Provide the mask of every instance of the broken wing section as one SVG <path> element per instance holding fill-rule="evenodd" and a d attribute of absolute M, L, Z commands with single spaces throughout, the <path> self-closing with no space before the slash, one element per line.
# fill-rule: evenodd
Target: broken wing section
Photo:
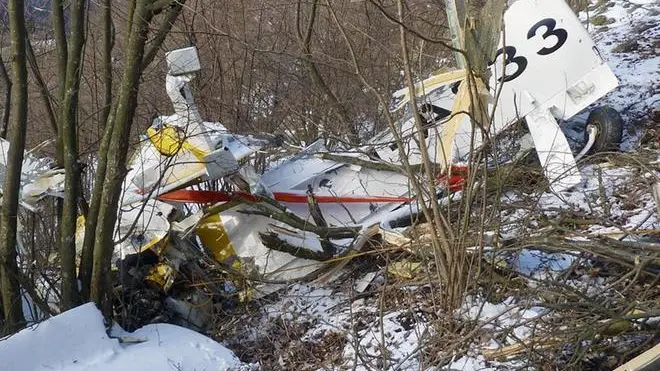
<path fill-rule="evenodd" d="M 24 156 L 21 170 L 20 193 L 20 205 L 31 211 L 37 211 L 38 207 L 38 202 L 47 196 L 62 197 L 64 188 L 64 170 L 55 168 L 53 161 L 47 158 L 38 158 L 27 152 Z M 4 181 L 7 164 L 7 157 L 10 144 L 7 140 L 0 138 L 0 188 L 4 185 Z"/>

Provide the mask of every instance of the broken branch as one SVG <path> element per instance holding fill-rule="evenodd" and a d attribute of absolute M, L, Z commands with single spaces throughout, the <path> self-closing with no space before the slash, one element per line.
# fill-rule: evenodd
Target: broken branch
<path fill-rule="evenodd" d="M 277 234 L 273 232 L 259 234 L 264 245 L 270 249 L 287 253 L 300 258 L 319 261 L 326 261 L 334 256 L 324 247 L 324 251 L 316 251 L 302 247 L 293 245 L 279 238 Z"/>

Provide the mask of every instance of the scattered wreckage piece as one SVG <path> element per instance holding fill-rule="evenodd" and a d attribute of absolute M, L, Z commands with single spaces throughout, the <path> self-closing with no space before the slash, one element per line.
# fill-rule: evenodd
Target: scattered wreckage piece
<path fill-rule="evenodd" d="M 471 157 L 485 142 L 482 130 L 488 132 L 488 137 L 493 138 L 517 121 L 525 121 L 551 189 L 556 192 L 570 188 L 579 182 L 581 178 L 573 154 L 556 120 L 567 120 L 595 102 L 618 85 L 618 81 L 603 59 L 591 38 L 571 9 L 563 0 L 544 1 L 520 0 L 511 4 L 504 14 L 505 29 L 494 61 L 490 66 L 490 79 L 487 84 L 490 95 L 487 111 L 494 117 L 484 128 L 475 128 L 465 111 L 469 111 L 469 96 L 464 72 L 453 71 L 436 75 L 418 83 L 415 88 L 416 97 L 411 97 L 406 88 L 395 93 L 401 100 L 397 108 L 406 108 L 413 99 L 421 104 L 424 118 L 427 124 L 424 128 L 429 158 L 440 164 L 450 164 L 457 161 L 469 163 Z M 620 116 L 612 108 L 597 110 L 611 114 L 595 114 L 587 120 L 589 145 L 601 148 L 619 144 L 607 142 L 620 140 L 622 127 Z M 406 111 L 400 130 L 410 163 L 421 163 L 421 154 L 415 139 L 419 138 L 412 115 Z M 400 162 L 399 153 L 392 133 L 384 133 L 371 141 L 381 159 L 395 163 Z M 433 132 L 437 135 L 426 135 Z"/>
<path fill-rule="evenodd" d="M 59 169 L 54 167 L 54 162 L 48 158 L 38 158 L 31 153 L 37 150 L 42 146 L 39 146 L 32 151 L 25 153 L 21 169 L 20 193 L 19 204 L 26 209 L 35 212 L 37 209 L 39 201 L 48 196 L 59 197 L 63 197 L 64 183 L 64 169 Z M 4 176 L 7 163 L 7 159 L 10 143 L 6 140 L 0 137 L 0 189 L 4 184 Z"/>
<path fill-rule="evenodd" d="M 327 266 L 324 262 L 360 249 L 373 234 L 356 221 L 370 216 L 379 204 L 391 205 L 409 201 L 407 179 L 404 175 L 391 172 L 365 171 L 350 165 L 319 159 L 314 154 L 323 148 L 321 141 L 308 151 L 303 151 L 260 177 L 255 177 L 248 167 L 238 165 L 248 156 L 268 145 L 270 141 L 228 133 L 220 124 L 201 121 L 187 86 L 194 70 L 175 78 L 168 76 L 168 91 L 175 107 L 175 115 L 156 118 L 130 162 L 118 218 L 117 231 L 121 238 L 115 250 L 115 258 L 125 299 L 147 287 L 160 292 L 161 296 L 145 294 L 138 299 L 149 301 L 165 295 L 165 306 L 191 327 L 202 328 L 208 321 L 210 308 L 231 296 L 242 300 L 273 291 L 283 283 L 317 276 L 320 268 Z M 364 196 L 360 184 L 371 184 L 372 192 L 382 191 L 395 175 L 401 185 L 389 195 Z M 231 191 L 215 191 L 189 188 L 194 185 L 219 179 L 227 186 L 237 179 Z M 182 271 L 207 277 L 191 284 L 198 289 L 186 290 L 176 284 Z M 333 184 L 327 173 L 354 178 L 353 182 Z M 231 160 L 223 162 L 222 156 L 232 156 Z M 259 285 L 247 284 L 248 279 Z M 186 53 L 195 54 L 191 48 Z"/>

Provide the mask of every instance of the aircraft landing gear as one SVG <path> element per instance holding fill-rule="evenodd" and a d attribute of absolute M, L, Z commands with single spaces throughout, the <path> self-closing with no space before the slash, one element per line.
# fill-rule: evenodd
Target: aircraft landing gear
<path fill-rule="evenodd" d="M 607 106 L 601 106 L 591 111 L 586 121 L 585 138 L 587 142 L 586 148 L 586 153 L 593 153 L 617 150 L 621 142 L 623 130 L 623 120 L 617 111 L 611 107 Z"/>

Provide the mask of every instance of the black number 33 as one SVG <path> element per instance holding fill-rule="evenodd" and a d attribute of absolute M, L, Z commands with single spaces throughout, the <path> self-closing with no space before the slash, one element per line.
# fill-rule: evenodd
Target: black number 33
<path fill-rule="evenodd" d="M 541 36 L 544 40 L 551 36 L 555 36 L 557 40 L 555 44 L 551 47 L 544 47 L 537 52 L 538 55 L 548 55 L 555 52 L 564 45 L 568 38 L 568 34 L 566 30 L 561 28 L 556 28 L 556 21 L 551 18 L 547 18 L 541 20 L 535 24 L 528 30 L 527 37 L 528 40 L 536 36 L 537 32 L 540 28 L 545 27 L 545 31 Z M 496 51 L 495 60 L 500 55 L 504 55 L 504 62 L 505 66 L 511 64 L 516 64 L 517 70 L 511 75 L 507 75 L 506 70 L 502 77 L 498 78 L 498 81 L 503 82 L 511 81 L 521 75 L 526 68 L 528 63 L 527 59 L 523 56 L 516 56 L 516 48 L 512 46 L 507 46 Z M 493 66 L 494 61 L 488 64 Z"/>
<path fill-rule="evenodd" d="M 527 34 L 527 39 L 530 39 L 535 36 L 538 29 L 542 27 L 546 28 L 545 32 L 541 35 L 544 40 L 551 36 L 555 36 L 558 39 L 554 46 L 550 47 L 549 48 L 545 47 L 538 51 L 537 54 L 542 55 L 547 55 L 552 53 L 559 49 L 567 40 L 568 34 L 566 30 L 559 28 L 555 29 L 556 23 L 555 19 L 547 18 L 538 22 L 530 28 Z"/>

